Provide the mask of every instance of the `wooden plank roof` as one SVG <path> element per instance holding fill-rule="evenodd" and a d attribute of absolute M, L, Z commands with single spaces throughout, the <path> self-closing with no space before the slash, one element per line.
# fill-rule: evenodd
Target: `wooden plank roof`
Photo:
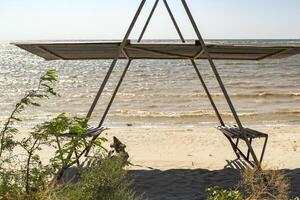
<path fill-rule="evenodd" d="M 108 41 L 104 42 L 50 42 L 28 43 L 15 43 L 13 44 L 21 48 L 45 59 L 46 60 L 78 60 L 101 59 L 111 59 L 115 58 L 119 45 L 120 47 L 121 42 L 111 42 Z M 132 43 L 130 41 L 125 45 L 124 52 L 119 57 L 119 59 L 126 59 L 126 54 L 133 59 L 185 59 L 187 58 L 206 59 L 206 56 L 202 53 L 202 48 L 196 40 L 195 43 L 178 44 L 176 43 Z M 300 46 L 265 46 L 243 45 L 231 45 L 209 44 L 207 47 L 210 54 L 213 59 L 230 60 L 259 60 L 267 58 L 283 58 L 298 54 L 300 54 Z"/>

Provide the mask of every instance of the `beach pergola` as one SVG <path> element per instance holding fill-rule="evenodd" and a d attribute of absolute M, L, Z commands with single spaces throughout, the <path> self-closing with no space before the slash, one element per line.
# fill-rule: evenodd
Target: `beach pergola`
<path fill-rule="evenodd" d="M 138 40 L 135 42 L 130 41 L 129 37 L 144 6 L 146 0 L 142 0 L 131 23 L 122 41 L 118 42 L 55 42 L 23 43 L 15 43 L 15 45 L 34 54 L 44 58 L 46 60 L 65 60 L 112 59 L 112 62 L 89 110 L 86 117 L 90 119 L 105 87 L 119 59 L 128 61 L 109 102 L 97 127 L 89 129 L 89 133 L 92 138 L 91 141 L 96 140 L 103 130 L 103 124 L 125 76 L 133 60 L 142 59 L 157 59 L 186 60 L 190 61 L 191 65 L 194 69 L 206 93 L 220 124 L 217 128 L 221 131 L 228 140 L 233 150 L 238 158 L 242 157 L 252 166 L 260 166 L 264 155 L 268 138 L 268 135 L 252 129 L 244 127 L 237 113 L 223 82 L 216 66 L 213 60 L 219 59 L 226 60 L 260 60 L 268 58 L 283 58 L 298 54 L 300 54 L 300 47 L 290 46 L 264 46 L 242 45 L 206 45 L 202 37 L 188 6 L 185 0 L 181 0 L 183 6 L 197 36 L 197 40 L 193 43 L 186 43 L 186 42 L 177 23 L 169 6 L 167 0 L 156 0 Z M 163 1 L 175 27 L 182 43 L 142 43 L 143 36 L 156 9 L 159 1 Z M 196 62 L 197 59 L 206 59 L 209 63 L 216 79 L 237 125 L 226 125 L 198 68 Z M 263 138 L 264 142 L 262 150 L 258 155 L 252 146 L 252 141 L 257 138 Z M 241 140 L 245 142 L 247 147 L 246 152 L 240 148 L 239 143 Z M 88 154 L 90 147 L 89 145 L 80 156 Z"/>

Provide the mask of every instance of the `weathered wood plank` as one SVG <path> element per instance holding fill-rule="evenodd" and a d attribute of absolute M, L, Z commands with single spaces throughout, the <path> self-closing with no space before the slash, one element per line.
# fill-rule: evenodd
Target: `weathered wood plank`
<path fill-rule="evenodd" d="M 47 60 L 55 60 L 59 59 L 68 60 L 101 59 L 113 59 L 121 43 L 119 42 L 103 42 L 99 43 L 95 42 L 87 43 L 79 42 L 58 42 L 56 43 L 51 42 L 47 43 L 15 43 L 15 45 L 31 53 L 41 57 Z M 171 43 L 166 44 L 162 43 L 149 43 L 145 44 L 135 43 L 131 43 L 128 41 L 125 47 L 128 57 L 132 59 L 187 59 L 191 58 L 202 59 L 206 59 L 206 55 L 200 53 L 202 48 L 196 43 L 189 43 L 185 44 Z M 266 46 L 224 45 L 207 45 L 210 55 L 213 59 L 232 60 L 258 60 L 266 58 L 283 58 L 298 54 L 300 54 L 300 47 L 288 46 Z M 122 59 L 126 59 L 123 53 L 119 58 Z"/>

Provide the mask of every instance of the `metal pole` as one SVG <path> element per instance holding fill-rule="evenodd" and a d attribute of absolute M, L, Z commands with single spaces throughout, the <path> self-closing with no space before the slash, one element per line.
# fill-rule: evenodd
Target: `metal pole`
<path fill-rule="evenodd" d="M 244 129 L 240 120 L 235 109 L 229 96 L 221 78 L 215 65 L 208 51 L 204 41 L 196 24 L 188 6 L 185 0 L 181 0 L 183 5 L 190 20 L 201 45 L 208 60 L 215 75 L 221 89 L 229 106 L 234 117 L 242 133 L 244 139 L 247 145 L 250 150 L 252 156 L 256 164 L 259 166 L 260 164 L 250 143 L 246 136 Z"/>
<path fill-rule="evenodd" d="M 264 155 L 267 143 L 268 139 L 268 135 L 266 135 L 265 141 L 263 147 L 263 149 L 261 155 L 260 162 L 261 164 L 264 156 Z"/>
<path fill-rule="evenodd" d="M 197 67 L 197 66 L 194 60 L 191 59 L 191 62 L 199 78 L 206 93 L 215 112 L 219 120 L 221 125 L 223 126 L 225 125 L 219 112 L 216 106 L 208 89 L 204 81 L 198 68 Z"/>
<path fill-rule="evenodd" d="M 97 104 L 100 97 L 112 72 L 114 68 L 115 67 L 119 57 L 126 44 L 130 34 L 135 24 L 146 1 L 147 0 L 142 0 L 141 4 L 140 4 L 138 9 L 129 27 L 123 40 L 118 49 L 116 56 L 113 61 L 103 81 L 91 106 L 86 117 L 89 120 Z"/>
<path fill-rule="evenodd" d="M 102 126 L 105 119 L 109 111 L 112 104 L 119 89 L 125 76 L 132 61 L 133 60 L 129 59 L 127 64 L 124 70 L 116 87 L 113 94 L 107 107 L 104 113 L 98 126 L 98 128 Z M 85 156 L 87 157 L 89 153 L 94 141 L 96 140 L 98 136 L 94 136 L 91 141 L 89 145 L 86 147 L 85 152 L 86 150 Z"/>
<path fill-rule="evenodd" d="M 110 76 L 117 62 L 117 59 L 114 59 L 102 83 L 92 104 L 90 108 L 86 117 L 87 119 L 91 119 L 90 118 L 94 110 L 103 91 Z"/>
<path fill-rule="evenodd" d="M 116 87 L 112 96 L 108 105 L 106 109 L 98 126 L 99 127 L 101 127 L 102 126 L 107 115 L 113 102 L 120 87 L 127 72 L 130 65 L 132 61 L 133 60 L 129 59 L 127 64 L 124 70 Z"/>
<path fill-rule="evenodd" d="M 171 18 L 175 27 L 182 42 L 185 43 L 185 40 L 176 21 L 169 6 L 167 2 L 167 0 L 163 0 L 164 3 Z"/>
<path fill-rule="evenodd" d="M 141 41 L 148 26 L 152 17 L 157 6 L 159 2 L 159 0 L 156 0 L 156 1 L 153 7 L 147 20 L 145 24 L 141 33 L 137 42 L 141 42 Z"/>

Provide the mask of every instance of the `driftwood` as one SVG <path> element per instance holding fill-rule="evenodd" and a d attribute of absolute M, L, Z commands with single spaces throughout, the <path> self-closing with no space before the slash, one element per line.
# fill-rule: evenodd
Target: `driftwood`
<path fill-rule="evenodd" d="M 126 149 L 125 151 L 126 145 L 121 142 L 118 138 L 114 137 L 113 138 L 113 144 L 112 142 L 110 146 L 112 149 L 109 153 L 109 157 L 117 157 L 121 159 L 122 161 L 123 159 L 124 165 L 128 165 L 129 164 L 128 159 L 129 159 L 129 155 L 126 151 Z"/>

